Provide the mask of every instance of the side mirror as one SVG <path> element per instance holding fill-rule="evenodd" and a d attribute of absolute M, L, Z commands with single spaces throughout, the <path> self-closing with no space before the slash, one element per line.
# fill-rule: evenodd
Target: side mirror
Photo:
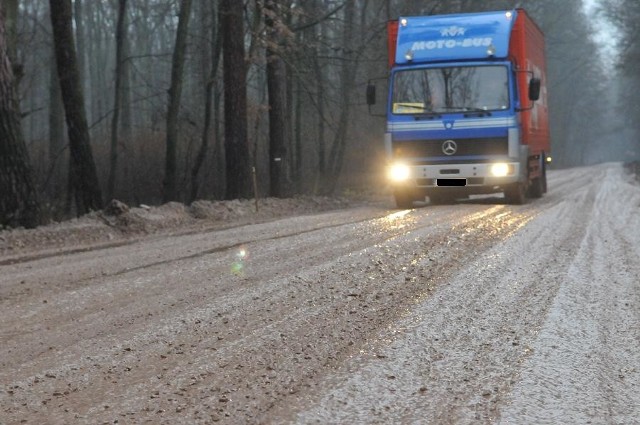
<path fill-rule="evenodd" d="M 367 103 L 369 106 L 377 104 L 376 103 L 376 88 L 375 84 L 368 84 L 367 86 L 366 93 L 366 97 Z"/>
<path fill-rule="evenodd" d="M 388 83 L 388 77 L 384 77 L 378 78 L 369 79 L 366 89 L 366 100 L 368 107 L 368 111 L 371 116 L 382 117 L 386 117 L 386 106 L 385 101 L 377 104 L 376 95 L 377 86 L 383 82 Z M 374 108 L 371 107 L 376 105 Z M 373 108 L 375 111 L 372 111 Z"/>
<path fill-rule="evenodd" d="M 539 100 L 540 96 L 541 86 L 541 80 L 538 78 L 534 77 L 530 79 L 529 84 L 529 92 L 528 96 L 530 101 L 535 101 Z"/>

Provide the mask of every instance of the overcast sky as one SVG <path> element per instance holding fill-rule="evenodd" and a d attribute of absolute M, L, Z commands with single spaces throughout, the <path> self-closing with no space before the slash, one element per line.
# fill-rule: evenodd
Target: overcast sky
<path fill-rule="evenodd" d="M 615 54 L 616 42 L 615 31 L 613 31 L 610 23 L 602 16 L 596 12 L 598 6 L 601 0 L 583 0 L 587 16 L 593 19 L 593 23 L 594 27 L 598 32 L 596 36 L 596 39 L 601 47 L 604 59 L 608 61 L 611 61 L 615 59 Z"/>

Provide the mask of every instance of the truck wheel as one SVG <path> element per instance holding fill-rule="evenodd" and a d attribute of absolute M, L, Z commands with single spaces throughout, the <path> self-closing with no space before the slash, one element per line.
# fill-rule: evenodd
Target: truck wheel
<path fill-rule="evenodd" d="M 540 177 L 532 179 L 528 195 L 532 198 L 541 198 L 546 191 L 546 184 L 545 161 L 545 156 L 543 153 L 540 157 L 540 161 L 539 165 L 541 172 Z"/>
<path fill-rule="evenodd" d="M 529 188 L 529 196 L 532 198 L 541 198 L 543 195 L 544 191 L 544 187 L 543 178 L 539 177 L 532 180 L 531 185 Z"/>
<path fill-rule="evenodd" d="M 527 199 L 526 194 L 527 190 L 523 183 L 515 183 L 510 185 L 504 189 L 504 193 L 507 204 L 520 205 L 525 204 Z"/>
<path fill-rule="evenodd" d="M 408 209 L 413 208 L 414 199 L 411 193 L 405 190 L 394 190 L 394 196 L 397 208 L 402 209 Z"/>
<path fill-rule="evenodd" d="M 546 154 L 543 158 L 543 163 L 542 165 L 543 169 L 542 178 L 543 193 L 547 193 L 548 189 L 547 181 L 546 166 L 547 162 L 546 161 Z"/>

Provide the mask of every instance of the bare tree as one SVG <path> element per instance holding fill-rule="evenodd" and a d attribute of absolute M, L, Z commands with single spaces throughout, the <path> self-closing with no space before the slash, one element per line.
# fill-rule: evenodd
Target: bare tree
<path fill-rule="evenodd" d="M 5 28 L 4 7 L 0 3 L 0 194 L 0 225 L 21 225 L 27 227 L 35 227 L 41 223 L 40 209 L 32 176 L 32 171 L 24 140 L 20 122 L 20 115 L 13 73 L 7 47 Z"/>
<path fill-rule="evenodd" d="M 83 0 L 73 0 L 73 20 L 75 27 L 75 34 L 78 62 L 78 72 L 80 76 L 81 86 L 84 93 L 87 88 L 85 79 L 86 77 L 86 50 L 87 52 L 86 43 L 87 38 L 85 32 L 85 26 L 83 13 L 84 9 L 83 4 Z"/>
<path fill-rule="evenodd" d="M 89 131 L 84 108 L 84 99 L 78 71 L 77 60 L 72 27 L 72 11 L 71 0 L 49 0 L 56 58 L 56 62 L 65 112 L 71 153 L 71 165 L 74 177 L 74 189 L 76 197 L 76 208 L 78 214 L 83 214 L 93 210 L 100 210 L 103 205 L 99 183 L 90 143 Z"/>
<path fill-rule="evenodd" d="M 61 95 L 60 85 L 55 64 L 55 54 L 53 54 L 49 66 L 49 112 L 48 116 L 49 134 L 49 165 L 50 173 L 47 177 L 51 183 L 50 200 L 53 205 L 61 204 L 65 193 L 64 186 L 65 182 L 64 175 L 64 171 L 68 169 L 63 167 L 66 162 L 62 160 L 68 156 L 68 152 L 64 136 L 64 108 Z"/>
<path fill-rule="evenodd" d="M 287 120 L 288 109 L 287 104 L 287 79 L 286 66 L 281 54 L 283 47 L 283 39 L 286 28 L 281 18 L 282 14 L 282 2 L 275 0 L 266 0 L 264 9 L 266 28 L 266 68 L 269 99 L 269 158 L 270 180 L 270 196 L 281 197 L 286 193 L 285 186 L 286 161 L 287 157 L 286 148 L 289 144 L 289 138 Z"/>
<path fill-rule="evenodd" d="M 344 13 L 344 25 L 342 29 L 342 60 L 340 76 L 340 101 L 339 106 L 341 111 L 333 141 L 329 154 L 327 167 L 328 174 L 326 174 L 324 191 L 329 194 L 333 193 L 341 173 L 347 140 L 347 134 L 349 126 L 352 109 L 350 106 L 357 68 L 357 64 L 356 52 L 353 47 L 354 28 L 356 11 L 355 2 L 347 2 Z"/>
<path fill-rule="evenodd" d="M 637 126 L 625 125 L 629 122 L 637 122 L 640 118 L 640 106 L 637 101 L 637 93 L 640 88 L 640 73 L 638 69 L 640 65 L 640 34 L 638 30 L 638 21 L 640 17 L 640 3 L 633 0 L 604 0 L 601 4 L 602 13 L 615 25 L 616 33 L 619 38 L 618 48 L 619 52 L 617 59 L 616 76 L 620 85 L 618 97 L 619 103 L 616 118 L 626 117 L 620 120 L 619 133 L 627 133 L 632 140 L 628 144 L 625 154 L 625 160 L 640 160 L 640 131 Z"/>
<path fill-rule="evenodd" d="M 223 38 L 223 62 L 225 129 L 226 187 L 225 197 L 229 199 L 242 198 L 249 198 L 251 193 L 251 176 L 250 171 L 251 163 L 247 132 L 247 94 L 243 12 L 243 3 L 236 0 L 221 0 L 219 7 Z"/>
<path fill-rule="evenodd" d="M 4 8 L 5 12 L 5 35 L 7 50 L 7 54 L 12 64 L 15 83 L 15 87 L 19 86 L 19 82 L 23 75 L 23 68 L 18 59 L 17 50 L 18 30 L 17 32 L 18 10 L 18 0 L 1 0 L 0 3 Z"/>
<path fill-rule="evenodd" d="M 169 99 L 167 115 L 167 124 L 165 172 L 163 196 L 163 201 L 166 202 L 178 200 L 177 183 L 177 168 L 178 116 L 182 91 L 183 79 L 183 72 L 185 60 L 187 37 L 187 33 L 191 7 L 191 0 L 183 0 L 181 4 L 172 64 L 171 83 L 169 91 Z"/>
<path fill-rule="evenodd" d="M 124 42 L 126 35 L 126 18 L 127 0 L 119 0 L 118 5 L 118 17 L 116 31 L 116 58 L 114 100 L 114 104 L 111 125 L 110 167 L 107 194 L 108 199 L 112 199 L 114 195 L 117 174 L 118 156 L 118 131 L 122 97 L 122 88 L 124 73 Z"/>
<path fill-rule="evenodd" d="M 214 91 L 216 83 L 222 46 L 219 23 L 217 17 L 217 10 L 214 6 L 212 9 L 212 23 L 210 31 L 211 44 L 212 48 L 210 70 L 205 85 L 205 98 L 204 115 L 201 142 L 191 173 L 191 192 L 189 200 L 191 202 L 195 201 L 198 195 L 198 176 L 203 165 L 208 151 L 212 116 Z"/>

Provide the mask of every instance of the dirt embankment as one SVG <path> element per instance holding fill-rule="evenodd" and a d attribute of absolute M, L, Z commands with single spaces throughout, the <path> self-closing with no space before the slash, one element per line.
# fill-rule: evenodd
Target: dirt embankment
<path fill-rule="evenodd" d="M 141 206 L 132 208 L 118 201 L 111 201 L 103 211 L 93 212 L 79 218 L 51 224 L 34 229 L 8 229 L 0 230 L 0 261 L 6 263 L 22 258 L 31 258 L 63 252 L 77 252 L 98 247 L 106 247 L 122 245 L 146 237 L 204 231 L 258 223 L 283 217 L 337 209 L 364 202 L 360 200 L 335 197 L 299 197 L 285 199 L 271 198 L 261 199 L 256 207 L 255 200 L 209 201 L 203 200 L 194 202 L 189 206 L 179 203 L 173 202 L 160 206 Z"/>

